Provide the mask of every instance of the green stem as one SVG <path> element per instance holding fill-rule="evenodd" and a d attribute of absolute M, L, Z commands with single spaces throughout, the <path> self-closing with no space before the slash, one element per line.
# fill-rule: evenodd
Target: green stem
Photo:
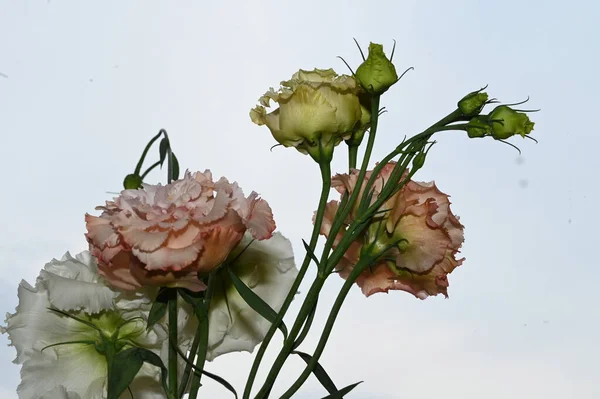
<path fill-rule="evenodd" d="M 147 175 L 149 173 L 155 168 L 161 164 L 160 160 L 151 165 L 141 176 L 142 181 Z"/>
<path fill-rule="evenodd" d="M 357 278 L 369 264 L 371 259 L 360 260 L 356 265 L 345 282 L 336 299 L 329 315 L 317 346 L 311 359 L 297 380 L 293 384 L 279 399 L 287 399 L 292 397 L 303 384 L 313 371 L 324 349 L 342 305 L 349 291 Z"/>
<path fill-rule="evenodd" d="M 358 151 L 359 146 L 357 145 L 348 145 L 349 165 L 349 172 L 350 174 L 351 170 L 356 168 Z"/>
<path fill-rule="evenodd" d="M 163 130 L 161 129 L 158 134 L 153 137 L 146 146 L 138 163 L 135 170 L 134 174 L 139 176 L 140 171 L 146 156 L 150 148 L 155 141 L 163 134 Z"/>
<path fill-rule="evenodd" d="M 367 170 L 375 140 L 378 124 L 380 97 L 377 95 L 372 97 L 371 104 L 371 118 L 368 141 L 355 187 L 349 198 L 348 202 L 344 208 L 339 210 L 336 214 L 328 237 L 327 238 L 320 262 L 324 265 L 338 233 L 351 210 L 352 210 L 357 199 Z"/>
<path fill-rule="evenodd" d="M 177 344 L 178 329 L 177 320 L 177 293 L 176 289 L 170 289 L 170 292 L 168 302 L 168 328 L 170 344 L 169 342 L 168 361 L 168 377 L 169 395 L 176 398 L 178 394 L 178 377 L 177 368 L 178 364 Z"/>
<path fill-rule="evenodd" d="M 325 282 L 326 278 L 320 274 L 318 274 L 309 290 L 303 303 L 293 326 L 289 333 L 288 337 L 284 342 L 284 344 L 270 370 L 263 385 L 255 397 L 257 399 L 266 399 L 280 371 L 288 357 L 295 348 L 294 344 L 295 340 L 307 319 L 310 315 L 314 306 L 317 302 L 318 296 Z"/>
<path fill-rule="evenodd" d="M 206 294 L 203 301 L 204 315 L 200 320 L 194 341 L 195 342 L 198 337 L 198 356 L 194 370 L 194 374 L 192 378 L 190 390 L 189 399 L 196 399 L 198 391 L 201 385 L 201 378 L 206 358 L 208 347 L 209 323 L 209 309 L 217 279 L 218 269 L 210 272 Z M 191 365 L 189 362 L 185 370 L 191 369 Z"/>
<path fill-rule="evenodd" d="M 260 346 L 251 368 L 245 387 L 243 395 L 243 399 L 249 399 L 254 381 L 263 357 L 270 342 L 294 298 L 311 262 L 310 254 L 307 252 L 305 256 L 296 278 L 280 310 L 276 319 L 268 331 Z M 326 205 L 330 190 L 331 180 L 331 173 L 330 162 L 320 164 L 321 177 L 322 179 L 322 187 L 317 211 L 309 245 L 309 248 L 313 251 L 317 243 Z"/>

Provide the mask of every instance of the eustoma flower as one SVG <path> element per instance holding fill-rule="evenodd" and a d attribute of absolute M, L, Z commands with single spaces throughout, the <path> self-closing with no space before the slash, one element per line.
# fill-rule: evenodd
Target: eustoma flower
<path fill-rule="evenodd" d="M 404 290 L 422 299 L 432 295 L 442 294 L 447 296 L 448 276 L 464 259 L 457 260 L 456 255 L 463 241 L 463 227 L 456 216 L 452 214 L 448 195 L 440 192 L 434 183 L 422 183 L 410 181 L 383 203 L 363 234 L 354 241 L 336 267 L 342 277 L 346 279 L 359 260 L 362 251 L 367 247 L 378 253 L 378 262 L 364 270 L 356 281 L 366 296 L 391 290 Z M 351 193 L 356 185 L 358 172 L 354 170 L 350 175 L 335 175 L 331 184 L 342 194 L 347 191 Z M 395 164 L 393 162 L 384 166 L 374 184 L 373 203 L 381 191 L 383 183 L 388 181 Z M 328 237 L 333 218 L 339 204 L 336 200 L 327 204 L 324 223 L 321 228 L 321 233 Z M 353 210 L 346 222 L 346 226 L 357 216 Z M 365 181 L 369 179 L 371 172 L 366 174 Z"/>
<path fill-rule="evenodd" d="M 19 304 L 15 314 L 7 314 L 7 326 L 2 328 L 2 332 L 7 333 L 17 352 L 16 363 L 23 364 L 21 372 L 22 381 L 18 388 L 19 398 L 102 398 L 106 396 L 107 360 L 101 349 L 105 338 L 125 349 L 133 345 L 153 351 L 158 355 L 166 349 L 167 336 L 164 328 L 158 324 L 151 330 L 146 329 L 145 319 L 150 307 L 150 299 L 141 293 L 119 293 L 105 285 L 92 256 L 87 251 L 73 257 L 68 253 L 60 260 L 54 260 L 46 265 L 33 287 L 23 280 L 18 288 Z M 145 364 L 130 386 L 135 398 L 158 399 L 164 397 L 159 377 L 159 368 Z M 49 307 L 64 312 L 51 311 Z M 127 392 L 122 397 L 130 397 Z"/>
<path fill-rule="evenodd" d="M 344 139 L 349 139 L 361 119 L 361 106 L 358 95 L 361 91 L 353 77 L 345 75 L 338 76 L 333 69 L 324 70 L 316 69 L 312 71 L 299 70 L 290 80 L 281 82 L 281 88 L 278 92 L 271 88 L 259 100 L 260 105 L 250 111 L 251 120 L 258 125 L 266 125 L 279 143 L 287 147 L 293 146 L 302 153 L 309 154 L 317 160 L 331 158 L 334 147 Z M 265 107 L 270 107 L 270 99 L 279 104 L 279 108 L 267 114 Z"/>
<path fill-rule="evenodd" d="M 205 290 L 205 285 L 198 277 L 208 273 L 220 265 L 248 231 L 253 238 L 260 240 L 270 238 L 276 226 L 269 205 L 254 192 L 245 197 L 240 187 L 224 178 L 214 182 L 210 171 L 192 173 L 187 172 L 183 178 L 165 186 L 144 184 L 141 190 L 125 190 L 113 201 L 108 201 L 105 206 L 96 208 L 104 211 L 99 217 L 86 215 L 87 236 L 91 252 L 98 258 L 99 271 L 111 285 L 128 290 L 134 290 L 145 285 L 181 287 L 196 291 Z"/>

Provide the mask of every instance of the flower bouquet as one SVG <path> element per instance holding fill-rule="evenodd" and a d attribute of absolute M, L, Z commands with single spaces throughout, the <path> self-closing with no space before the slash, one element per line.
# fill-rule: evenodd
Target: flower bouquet
<path fill-rule="evenodd" d="M 15 313 L 9 314 L 2 332 L 8 335 L 17 352 L 16 363 L 22 364 L 19 398 L 109 398 L 196 398 L 202 395 L 202 379 L 214 379 L 235 398 L 260 399 L 273 398 L 272 388 L 289 357 L 299 356 L 307 366 L 278 398 L 293 398 L 312 373 L 323 386 L 323 399 L 348 397 L 358 382 L 338 388 L 319 362 L 345 298 L 355 283 L 366 296 L 398 289 L 421 299 L 440 294 L 447 297 L 448 275 L 465 261 L 458 255 L 464 239 L 462 222 L 451 211 L 449 197 L 434 184 L 412 180 L 427 159 L 436 132 L 462 131 L 472 138 L 491 138 L 504 143 L 515 134 L 528 139 L 534 125 L 524 111 L 512 108 L 519 104 L 497 105 L 488 113 L 482 112 L 487 105 L 499 103 L 481 89 L 467 94 L 449 114 L 416 135 L 404 139 L 377 163 L 371 159 L 381 115 L 387 110 L 381 107 L 382 96 L 402 78 L 382 46 L 371 43 L 362 63 L 348 75 L 339 75 L 331 69 L 300 70 L 277 89 L 269 88 L 249 114 L 256 125 L 266 125 L 277 142 L 309 156 L 319 167 L 322 187 L 313 218 L 313 233 L 303 244 L 305 252 L 300 261 L 294 259 L 291 242 L 278 230 L 269 203 L 255 192 L 246 195 L 237 182 L 214 178 L 210 171 L 181 173 L 167 132 L 162 130 L 148 142 L 134 171 L 125 177 L 120 195 L 85 216 L 89 250 L 73 256 L 69 253 L 46 264 L 33 285 L 23 280 L 18 289 L 19 303 Z M 258 347 L 244 387 L 233 387 L 225 377 L 210 373 L 210 362 L 217 357 L 239 351 L 253 352 Z M 328 278 L 345 280 L 333 304 L 318 300 Z M 166 169 L 166 185 L 146 183 L 148 173 L 158 167 Z M 334 155 L 343 156 L 347 148 L 348 168 L 333 175 L 331 164 Z M 312 322 L 318 306 L 329 310 L 325 324 L 319 327 Z M 143 165 L 154 143 L 159 146 L 157 160 L 143 172 Z M 297 291 L 311 267 L 315 276 L 304 296 Z M 268 346 L 278 345 L 279 351 L 273 362 L 264 362 Z M 305 349 L 302 344 L 310 333 L 319 338 L 315 348 Z M 302 302 L 295 317 L 287 313 L 293 300 Z M 256 379 L 260 365 L 268 371 L 264 380 Z M 340 196 L 328 202 L 332 187 Z M 282 344 L 272 339 L 281 333 Z M 270 112 L 266 111 L 275 102 L 278 107 Z"/>

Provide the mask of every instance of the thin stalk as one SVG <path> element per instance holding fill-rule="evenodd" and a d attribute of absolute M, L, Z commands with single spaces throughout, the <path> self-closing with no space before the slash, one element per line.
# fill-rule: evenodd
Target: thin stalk
<path fill-rule="evenodd" d="M 155 168 L 160 165 L 160 163 L 162 162 L 158 161 L 151 165 L 141 176 L 142 181 L 147 175 L 149 173 Z"/>
<path fill-rule="evenodd" d="M 368 166 L 371 155 L 374 145 L 378 124 L 379 112 L 380 96 L 373 96 L 371 102 L 371 118 L 368 141 L 357 180 L 357 183 L 344 209 L 338 214 L 335 217 L 321 257 L 320 263 L 325 265 L 325 262 L 333 245 L 335 238 L 355 203 L 358 197 Z"/>
<path fill-rule="evenodd" d="M 357 145 L 348 145 L 349 165 L 349 172 L 350 174 L 351 170 L 356 168 L 358 151 L 359 146 Z"/>
<path fill-rule="evenodd" d="M 178 364 L 177 351 L 177 338 L 178 334 L 177 317 L 177 292 L 175 289 L 171 289 L 168 301 L 168 328 L 170 343 L 169 342 L 168 361 L 168 377 L 169 395 L 176 398 L 178 394 L 178 377 L 177 368 Z"/>
<path fill-rule="evenodd" d="M 194 375 L 192 378 L 190 390 L 189 399 L 196 399 L 199 390 L 203 368 L 206 360 L 206 356 L 208 348 L 209 322 L 208 313 L 216 282 L 218 270 L 215 270 L 210 273 L 209 277 L 207 290 L 203 302 L 203 306 L 205 310 L 204 317 L 199 322 L 198 329 L 196 333 L 196 337 L 199 337 L 198 356 L 194 370 Z M 186 367 L 186 371 L 192 367 L 189 362 Z"/>
<path fill-rule="evenodd" d="M 143 163 L 148 152 L 153 143 L 163 134 L 163 130 L 161 129 L 158 134 L 153 137 L 146 146 L 138 163 L 135 170 L 134 174 L 137 175 L 140 173 Z"/>
<path fill-rule="evenodd" d="M 284 316 L 293 300 L 296 293 L 307 271 L 311 261 L 310 255 L 307 251 L 296 278 L 281 308 L 275 321 L 271 326 L 260 346 L 251 368 L 245 387 L 243 395 L 243 399 L 249 399 L 254 381 L 261 362 L 268 346 Z M 326 205 L 330 190 L 331 180 L 331 173 L 330 162 L 320 164 L 322 183 L 322 187 L 314 225 L 309 244 L 309 248 L 313 251 L 316 246 L 325 210 Z"/>
<path fill-rule="evenodd" d="M 299 377 L 293 384 L 279 399 L 287 399 L 292 397 L 303 384 L 313 371 L 324 349 L 342 305 L 349 291 L 357 278 L 369 264 L 372 259 L 368 258 L 358 262 L 341 289 L 336 299 L 329 315 L 317 346 L 311 359 Z"/>

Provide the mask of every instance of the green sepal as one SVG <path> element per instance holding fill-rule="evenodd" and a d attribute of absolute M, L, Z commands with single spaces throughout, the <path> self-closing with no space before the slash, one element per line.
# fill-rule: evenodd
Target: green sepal
<path fill-rule="evenodd" d="M 234 286 L 240 295 L 249 306 L 267 320 L 273 324 L 278 317 L 278 313 L 274 310 L 261 298 L 255 293 L 228 267 L 227 270 L 229 276 Z M 277 327 L 280 329 L 284 336 L 287 340 L 288 332 L 287 328 L 282 320 Z"/>
<path fill-rule="evenodd" d="M 118 399 L 121 393 L 125 391 L 138 373 L 144 362 L 157 366 L 161 369 L 161 380 L 163 388 L 167 393 L 167 375 L 168 371 L 161 359 L 158 355 L 151 351 L 146 349 L 134 347 L 122 351 L 118 353 L 111 359 L 106 360 L 111 363 L 109 369 L 110 371 L 107 380 L 108 384 L 107 387 L 108 394 L 106 399 Z"/>

